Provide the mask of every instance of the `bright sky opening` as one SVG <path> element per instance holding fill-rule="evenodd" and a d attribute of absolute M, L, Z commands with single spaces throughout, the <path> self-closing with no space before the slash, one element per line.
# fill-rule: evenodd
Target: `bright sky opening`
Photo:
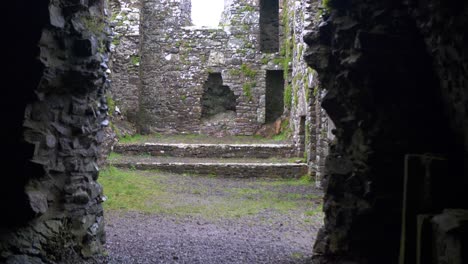
<path fill-rule="evenodd" d="M 192 21 L 195 26 L 217 27 L 220 21 L 221 15 L 224 8 L 224 0 L 192 0 Z"/>

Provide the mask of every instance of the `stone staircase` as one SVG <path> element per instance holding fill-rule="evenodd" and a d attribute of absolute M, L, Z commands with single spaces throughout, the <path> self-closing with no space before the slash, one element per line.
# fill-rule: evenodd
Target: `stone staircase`
<path fill-rule="evenodd" d="M 308 170 L 307 164 L 294 155 L 295 150 L 292 144 L 282 143 L 251 143 L 247 144 L 227 143 L 176 143 L 154 142 L 144 142 L 146 143 L 117 144 L 114 148 L 115 155 L 109 160 L 111 165 L 121 168 L 132 168 L 140 170 L 158 170 L 176 173 L 185 173 L 244 178 L 255 177 L 298 178 L 306 174 Z"/>

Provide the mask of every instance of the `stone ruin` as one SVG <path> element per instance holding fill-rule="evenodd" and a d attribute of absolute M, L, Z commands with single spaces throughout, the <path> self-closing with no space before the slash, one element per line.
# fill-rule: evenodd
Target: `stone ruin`
<path fill-rule="evenodd" d="M 269 55 L 263 55 L 245 65 L 256 71 L 255 79 L 265 78 L 267 70 L 286 72 L 284 94 L 289 98 L 283 106 L 290 112 L 294 141 L 303 146 L 312 167 L 325 167 L 323 174 L 325 223 L 314 246 L 313 264 L 332 263 L 440 263 L 461 264 L 467 261 L 467 245 L 468 121 L 468 38 L 467 33 L 468 3 L 461 1 L 360 1 L 332 0 L 321 3 L 312 0 L 286 1 L 279 4 L 281 17 L 280 34 L 296 36 L 280 38 L 280 46 L 293 47 L 278 54 L 290 58 L 282 67 Z M 180 10 L 184 1 L 159 2 L 147 1 L 110 2 L 111 9 L 103 0 L 38 0 L 34 1 L 5 1 L 5 53 L 5 72 L 2 109 L 4 129 L 2 143 L 4 171 L 0 188 L 0 263 L 83 263 L 103 254 L 102 245 L 105 241 L 102 188 L 97 182 L 99 149 L 104 140 L 111 100 L 105 97 L 111 76 L 115 101 L 130 122 L 148 119 L 149 126 L 140 128 L 148 131 L 173 130 L 175 110 L 167 107 L 162 101 L 173 100 L 184 106 L 181 94 L 160 94 L 160 108 L 140 109 L 148 103 L 140 92 L 149 92 L 151 79 L 159 86 L 166 79 L 158 79 L 142 68 L 151 65 L 155 72 L 158 61 L 150 53 L 162 61 L 186 54 L 186 61 L 191 62 L 190 51 L 181 45 L 178 54 L 164 48 L 164 34 L 175 20 L 151 21 L 150 16 Z M 236 104 L 236 115 L 245 115 L 241 122 L 245 133 L 251 133 L 267 119 L 260 99 L 267 87 L 259 81 L 252 87 L 249 101 L 239 80 L 250 75 L 235 79 L 225 69 L 213 67 L 212 72 L 221 74 L 223 82 L 243 102 L 244 110 Z M 197 131 L 202 111 L 200 107 L 182 129 Z M 181 38 L 186 34 L 207 34 L 205 30 L 192 30 L 180 19 L 181 30 L 173 34 Z M 160 44 L 144 48 L 148 36 L 159 35 Z M 252 14 L 252 19 L 259 18 L 261 4 L 243 10 Z M 200 99 L 209 71 L 206 67 L 204 77 L 197 80 Z M 329 131 L 336 136 L 329 149 L 318 148 L 326 143 Z M 324 121 L 319 100 L 337 128 Z M 163 3 L 176 5 L 156 12 L 154 8 Z M 156 118 L 167 118 L 167 127 L 154 122 Z M 169 113 L 166 117 L 150 115 L 159 111 Z M 230 25 L 231 33 L 241 30 L 234 25 Z M 191 93 L 184 100 L 196 100 Z M 208 34 L 228 34 L 217 30 Z M 268 36 L 263 36 L 264 43 L 270 43 Z M 120 34 L 110 38 L 112 30 Z M 114 54 L 111 61 L 108 57 L 110 50 Z M 112 76 L 108 68 L 112 63 Z"/>
<path fill-rule="evenodd" d="M 135 125 L 140 133 L 159 133 L 174 134 L 199 133 L 219 136 L 228 135 L 254 135 L 264 125 L 285 117 L 289 120 L 297 155 L 306 157 L 311 173 L 315 174 L 320 185 L 328 143 L 334 138 L 331 132 L 333 126 L 319 102 L 326 92 L 318 86 L 317 74 L 302 61 L 306 46 L 303 40 L 304 31 L 318 22 L 304 21 L 308 17 L 317 17 L 317 4 L 303 2 L 299 6 L 290 1 L 267 0 L 257 1 L 248 0 L 225 1 L 225 8 L 218 28 L 194 27 L 191 23 L 191 3 L 186 0 L 175 1 L 159 0 L 141 2 L 132 0 L 120 0 L 111 3 L 113 14 L 111 25 L 115 33 L 112 48 L 112 99 L 129 122 Z"/>

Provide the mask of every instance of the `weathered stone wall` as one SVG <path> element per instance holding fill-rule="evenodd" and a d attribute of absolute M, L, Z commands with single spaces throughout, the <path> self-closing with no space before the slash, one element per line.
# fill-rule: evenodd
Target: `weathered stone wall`
<path fill-rule="evenodd" d="M 140 76 L 139 72 L 140 58 L 140 32 L 140 11 L 141 5 L 140 0 L 114 0 L 109 2 L 112 14 L 111 21 L 111 27 L 113 34 L 113 40 L 111 46 L 111 58 L 110 67 L 112 71 L 110 76 L 111 80 L 110 100 L 123 116 L 133 123 L 137 122 L 137 115 L 139 108 L 139 96 Z M 115 108 L 110 110 L 114 112 Z"/>
<path fill-rule="evenodd" d="M 12 98 L 17 100 L 14 104 L 23 105 L 22 114 L 17 120 L 8 119 L 7 125 L 16 128 L 11 140 L 19 136 L 22 140 L 10 146 L 12 155 L 7 165 L 14 170 L 2 180 L 0 194 L 2 216 L 0 228 L 0 263 L 83 263 L 82 259 L 100 254 L 105 239 L 102 203 L 102 187 L 96 182 L 98 175 L 97 157 L 103 137 L 102 126 L 106 124 L 107 109 L 105 97 L 107 57 L 109 42 L 103 32 L 107 31 L 104 1 L 54 1 L 41 1 L 17 3 L 10 10 L 8 16 L 25 18 L 17 26 L 19 39 L 12 38 L 14 44 L 9 51 L 24 60 L 17 63 L 28 63 L 20 78 L 26 80 L 17 82 L 15 89 L 25 95 Z M 15 125 L 19 119 L 24 126 L 17 130 Z M 27 83 L 36 78 L 37 83 Z"/>
<path fill-rule="evenodd" d="M 333 136 L 330 131 L 333 127 L 332 123 L 321 106 L 321 102 L 327 91 L 321 88 L 316 72 L 306 64 L 303 58 L 306 49 L 306 45 L 303 39 L 305 34 L 310 30 L 318 26 L 320 22 L 319 9 L 319 3 L 316 1 L 310 1 L 306 0 L 300 1 L 284 0 L 282 8 L 283 40 L 281 48 L 281 52 L 284 56 L 284 60 L 283 64 L 285 69 L 289 68 L 285 75 L 287 81 L 285 93 L 285 102 L 286 106 L 290 111 L 290 124 L 293 132 L 292 135 L 297 151 L 297 155 L 305 157 L 310 167 L 310 173 L 314 175 L 318 187 L 321 187 L 324 170 L 324 160 L 328 153 L 328 144 L 333 140 Z"/>
<path fill-rule="evenodd" d="M 294 146 L 283 144 L 278 145 L 272 144 L 248 144 L 244 145 L 236 144 L 182 144 L 169 144 L 147 143 L 143 145 L 139 144 L 119 144 L 115 146 L 115 152 L 128 155 L 137 155 L 140 153 L 145 153 L 154 156 L 190 157 L 203 158 L 215 157 L 220 158 L 255 158 L 259 159 L 276 157 L 277 158 L 284 157 L 289 158 L 294 157 Z"/>
<path fill-rule="evenodd" d="M 316 175 L 318 185 L 320 185 L 329 142 L 332 138 L 329 127 L 331 123 L 320 105 L 321 99 L 326 93 L 318 84 L 316 73 L 301 60 L 305 50 L 303 38 L 307 28 L 311 28 L 317 25 L 317 3 L 308 1 L 280 1 L 280 23 L 274 34 L 280 33 L 281 46 L 280 50 L 269 50 L 268 53 L 262 52 L 260 11 L 261 5 L 260 1 L 238 1 L 226 2 L 219 28 L 212 29 L 191 27 L 187 17 L 190 12 L 186 2 L 149 1 L 143 11 L 141 54 L 143 60 L 138 60 L 138 42 L 134 37 L 139 33 L 129 29 L 135 28 L 136 20 L 130 20 L 137 15 L 124 15 L 130 12 L 137 12 L 139 8 L 127 9 L 127 5 L 138 6 L 134 3 L 119 3 L 125 8 L 114 8 L 114 24 L 119 45 L 115 48 L 113 76 L 114 83 L 114 95 L 117 105 L 132 105 L 133 109 L 139 108 L 134 98 L 139 97 L 142 104 L 139 114 L 139 122 L 142 132 L 185 133 L 199 133 L 218 135 L 252 135 L 265 122 L 266 100 L 266 81 L 267 71 L 284 69 L 286 113 L 290 116 L 293 139 L 297 148 L 297 155 L 304 155 L 310 165 L 310 172 Z M 236 111 L 228 111 L 206 118 L 202 117 L 204 86 L 209 74 L 221 73 L 223 84 L 233 92 L 236 98 Z M 141 91 L 134 91 L 138 84 L 136 74 L 141 67 Z M 267 11 L 270 3 L 264 2 Z M 130 79 L 135 85 L 127 84 Z M 269 21 L 273 17 L 265 17 Z"/>
<path fill-rule="evenodd" d="M 397 263 L 399 257 L 402 211 L 404 160 L 406 154 L 431 153 L 448 157 L 448 170 L 443 172 L 444 178 L 428 195 L 432 201 L 433 207 L 425 212 L 437 214 L 444 208 L 458 207 L 467 208 L 465 191 L 467 184 L 466 155 L 466 110 L 460 105 L 466 105 L 466 56 L 467 52 L 466 33 L 463 26 L 466 22 L 467 3 L 434 1 L 407 6 L 401 1 L 329 1 L 324 10 L 323 22 L 305 37 L 309 46 L 306 53 L 306 60 L 318 73 L 321 85 L 328 90 L 322 104 L 336 126 L 336 143 L 332 145 L 326 161 L 325 190 L 325 226 L 321 230 L 314 248 L 315 263 Z M 422 194 L 409 189 L 409 198 L 418 200 L 424 199 Z M 407 252 L 415 252 L 415 245 L 408 245 Z M 432 171 L 428 175 L 436 176 Z"/>
<path fill-rule="evenodd" d="M 180 5 L 175 1 L 170 8 L 165 1 L 147 2 L 143 10 L 143 28 L 141 69 L 142 77 L 140 124 L 144 132 L 185 133 L 200 133 L 222 135 L 231 134 L 252 135 L 265 120 L 265 72 L 261 70 L 261 55 L 258 49 L 259 12 L 255 1 L 237 1 L 227 5 L 223 14 L 220 28 L 212 29 L 191 27 L 186 23 L 180 23 L 178 17 L 185 14 L 179 10 Z M 224 113 L 208 119 L 202 119 L 202 108 L 201 99 L 204 93 L 203 86 L 207 79 L 209 73 L 221 73 L 224 85 L 229 87 L 236 96 L 236 113 Z M 155 9 L 170 11 L 154 13 Z"/>

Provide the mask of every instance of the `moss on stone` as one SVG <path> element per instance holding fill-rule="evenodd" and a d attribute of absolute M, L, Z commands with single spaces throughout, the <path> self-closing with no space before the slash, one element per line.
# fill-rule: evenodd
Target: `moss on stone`
<path fill-rule="evenodd" d="M 101 17 L 93 16 L 83 17 L 83 23 L 86 28 L 87 29 L 93 33 L 98 35 L 104 33 L 105 23 L 103 18 Z"/>
<path fill-rule="evenodd" d="M 292 99 L 292 86 L 288 84 L 285 88 L 284 95 L 284 105 L 287 109 L 291 109 Z"/>
<path fill-rule="evenodd" d="M 246 64 L 242 64 L 240 69 L 243 75 L 250 78 L 255 78 L 257 74 L 257 71 L 253 70 L 250 66 Z"/>
<path fill-rule="evenodd" d="M 247 82 L 242 85 L 244 95 L 251 101 L 253 100 L 252 91 L 252 87 L 253 89 L 256 85 L 256 82 Z"/>
<path fill-rule="evenodd" d="M 136 55 L 132 55 L 131 57 L 130 55 L 130 60 L 132 64 L 132 65 L 137 66 L 139 66 L 140 62 L 140 56 Z"/>
<path fill-rule="evenodd" d="M 116 105 L 114 100 L 113 99 L 110 95 L 107 95 L 106 97 L 106 101 L 110 117 L 111 116 L 114 114 Z"/>

